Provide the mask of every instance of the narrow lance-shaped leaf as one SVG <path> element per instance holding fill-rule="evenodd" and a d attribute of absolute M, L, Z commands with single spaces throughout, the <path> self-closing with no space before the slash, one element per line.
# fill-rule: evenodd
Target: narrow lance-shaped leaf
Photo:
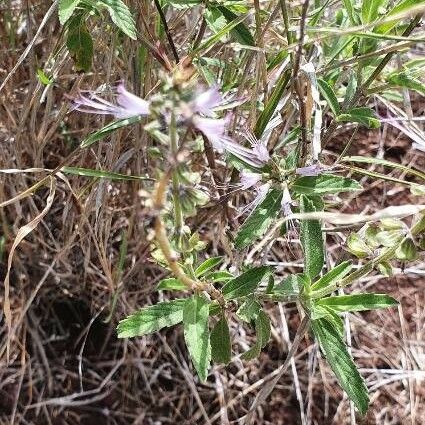
<path fill-rule="evenodd" d="M 159 290 L 186 290 L 188 289 L 186 285 L 179 280 L 175 278 L 168 278 L 161 280 L 158 284 L 156 289 Z"/>
<path fill-rule="evenodd" d="M 211 344 L 211 355 L 214 362 L 228 364 L 231 359 L 231 343 L 229 327 L 226 319 L 223 315 L 212 330 L 210 338 Z"/>
<path fill-rule="evenodd" d="M 363 0 L 361 11 L 362 22 L 365 24 L 372 22 L 376 20 L 378 16 L 380 7 L 384 5 L 388 0 Z"/>
<path fill-rule="evenodd" d="M 320 222 L 317 220 L 302 220 L 300 227 L 301 227 L 300 238 L 304 254 L 305 272 L 311 280 L 321 272 L 324 261 L 324 245 Z M 315 210 L 313 202 L 309 200 L 306 196 L 301 195 L 300 209 L 302 213 L 314 212 Z"/>
<path fill-rule="evenodd" d="M 211 350 L 209 330 L 208 328 L 209 308 L 210 303 L 201 295 L 195 295 L 187 301 L 183 313 L 184 335 L 187 347 L 195 368 L 201 380 L 205 381 L 207 377 L 211 358 Z"/>
<path fill-rule="evenodd" d="M 219 264 L 223 261 L 223 257 L 211 257 L 204 261 L 201 265 L 196 268 L 195 272 L 195 276 L 198 277 L 204 276 L 207 273 L 213 269 Z"/>
<path fill-rule="evenodd" d="M 408 12 L 409 10 L 414 8 L 421 4 L 425 3 L 425 0 L 402 0 L 397 3 L 386 15 L 386 20 L 393 16 L 404 12 Z M 375 32 L 383 34 L 387 33 L 401 22 L 400 19 L 397 19 L 393 21 L 388 21 L 384 23 L 379 25 L 375 28 Z"/>
<path fill-rule="evenodd" d="M 80 147 L 85 148 L 103 139 L 116 130 L 130 125 L 140 121 L 142 117 L 138 116 L 128 118 L 120 119 L 112 122 L 108 124 L 99 130 L 91 134 L 85 139 L 81 142 Z"/>
<path fill-rule="evenodd" d="M 318 79 L 318 84 L 320 92 L 325 99 L 328 105 L 336 117 L 340 112 L 340 108 L 338 100 L 332 88 L 326 81 L 322 79 Z"/>
<path fill-rule="evenodd" d="M 313 320 L 324 318 L 329 321 L 329 322 L 342 337 L 344 336 L 344 324 L 342 319 L 335 310 L 328 306 L 319 304 L 317 302 L 312 304 L 312 309 L 310 313 L 312 321 Z"/>
<path fill-rule="evenodd" d="M 326 306 L 337 312 L 362 311 L 392 307 L 396 306 L 399 303 L 393 298 L 384 294 L 355 294 L 351 295 L 347 295 L 335 296 L 323 298 L 317 301 L 318 305 Z"/>
<path fill-rule="evenodd" d="M 256 336 L 257 340 L 253 347 L 240 356 L 245 360 L 251 360 L 255 358 L 260 354 L 261 350 L 267 343 L 270 338 L 271 330 L 270 320 L 263 310 L 260 310 L 257 316 L 255 324 L 256 332 Z"/>
<path fill-rule="evenodd" d="M 321 290 L 329 286 L 333 286 L 341 280 L 351 271 L 352 265 L 350 261 L 346 261 L 336 266 L 314 283 L 311 287 L 312 292 Z"/>
<path fill-rule="evenodd" d="M 245 248 L 255 240 L 264 234 L 277 216 L 281 209 L 282 190 L 272 189 L 267 194 L 265 198 L 254 210 L 242 225 L 235 239 L 235 247 L 239 249 Z"/>
<path fill-rule="evenodd" d="M 312 177 L 308 176 L 304 177 L 300 177 L 296 179 L 291 187 L 296 193 L 310 195 L 312 194 L 317 195 L 332 194 L 349 191 L 356 191 L 362 189 L 361 185 L 355 180 L 339 176 L 329 175 L 321 175 L 316 177 Z"/>
<path fill-rule="evenodd" d="M 183 298 L 171 301 L 159 303 L 158 304 L 143 308 L 138 312 L 133 314 L 120 322 L 117 328 L 119 338 L 124 338 L 145 335 L 159 330 L 165 327 L 169 327 L 177 324 L 183 320 L 183 310 L 186 302 Z"/>
<path fill-rule="evenodd" d="M 255 136 L 260 139 L 263 133 L 271 119 L 281 99 L 290 80 L 291 76 L 291 72 L 283 72 L 278 79 L 274 88 L 263 110 L 260 114 L 257 120 L 254 131 Z"/>
<path fill-rule="evenodd" d="M 364 125 L 369 128 L 380 128 L 380 122 L 371 108 L 367 107 L 357 107 L 344 112 L 336 117 L 336 121 L 341 122 L 356 122 Z"/>
<path fill-rule="evenodd" d="M 249 295 L 255 291 L 262 280 L 270 275 L 271 271 L 270 267 L 264 266 L 252 268 L 239 276 L 229 281 L 223 286 L 222 291 L 224 298 L 228 300 L 243 297 Z"/>
<path fill-rule="evenodd" d="M 314 334 L 318 342 L 322 352 L 325 356 L 330 366 L 337 378 L 340 384 L 361 414 L 364 415 L 368 408 L 369 400 L 367 388 L 352 359 L 339 332 L 327 319 L 323 318 L 317 320 L 313 320 L 311 325 Z"/>
<path fill-rule="evenodd" d="M 210 37 L 202 43 L 199 47 L 192 51 L 191 56 L 198 55 L 206 51 L 213 46 L 225 35 L 231 31 L 246 19 L 250 14 L 246 14 L 238 17 L 229 23 L 220 31 Z"/>
<path fill-rule="evenodd" d="M 231 32 L 232 36 L 240 43 L 244 45 L 255 46 L 255 41 L 247 26 L 242 22 L 236 26 Z M 216 7 L 224 17 L 228 23 L 229 23 L 236 19 L 238 16 L 233 12 L 225 6 L 220 5 Z"/>

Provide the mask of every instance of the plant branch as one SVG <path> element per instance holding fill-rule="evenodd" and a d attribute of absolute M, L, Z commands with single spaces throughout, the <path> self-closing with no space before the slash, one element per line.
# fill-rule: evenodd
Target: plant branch
<path fill-rule="evenodd" d="M 166 18 L 160 5 L 159 0 L 154 0 L 155 5 L 160 17 L 162 23 L 170 46 L 176 63 L 180 63 L 180 59 L 172 37 L 167 23 Z"/>

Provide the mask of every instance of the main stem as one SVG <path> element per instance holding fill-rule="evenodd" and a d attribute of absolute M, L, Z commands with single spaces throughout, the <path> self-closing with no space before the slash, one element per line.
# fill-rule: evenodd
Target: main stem
<path fill-rule="evenodd" d="M 179 245 L 181 242 L 183 223 L 183 214 L 180 201 L 180 181 L 178 171 L 174 169 L 172 176 L 172 187 L 173 199 L 175 226 L 175 232 L 177 236 L 178 241 Z M 177 138 L 177 133 L 175 111 L 174 113 L 174 109 L 171 113 L 170 128 L 170 142 L 172 155 L 175 160 L 177 156 L 179 149 Z"/>

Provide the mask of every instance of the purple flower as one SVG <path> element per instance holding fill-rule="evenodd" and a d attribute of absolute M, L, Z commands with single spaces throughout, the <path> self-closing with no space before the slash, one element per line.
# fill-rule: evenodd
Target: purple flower
<path fill-rule="evenodd" d="M 270 183 L 266 183 L 256 188 L 256 195 L 253 201 L 244 207 L 242 211 L 241 210 L 241 215 L 247 211 L 251 211 L 251 212 L 259 205 L 263 202 L 270 188 Z"/>
<path fill-rule="evenodd" d="M 308 176 L 317 176 L 321 174 L 325 169 L 320 163 L 316 163 L 309 166 L 297 168 L 296 170 L 296 174 L 307 177 Z"/>
<path fill-rule="evenodd" d="M 262 176 L 261 175 L 261 174 L 249 172 L 247 171 L 242 171 L 240 175 L 240 188 L 244 190 L 246 190 L 254 186 L 261 181 Z"/>
<path fill-rule="evenodd" d="M 282 210 L 285 217 L 292 215 L 292 199 L 289 191 L 286 185 L 283 190 L 281 204 Z"/>
<path fill-rule="evenodd" d="M 110 102 L 92 93 L 88 97 L 81 94 L 73 100 L 75 107 L 74 109 L 83 112 L 104 115 L 112 115 L 116 118 L 120 119 L 129 118 L 135 116 L 143 116 L 149 114 L 149 102 L 127 91 L 123 84 L 119 84 L 116 90 L 118 94 L 116 98 L 116 104 Z"/>
<path fill-rule="evenodd" d="M 259 161 L 263 162 L 263 166 L 264 165 L 270 160 L 270 155 L 267 148 L 265 143 L 263 141 L 257 140 L 253 134 L 249 132 L 245 134 L 244 133 L 245 138 L 250 142 L 252 149 Z"/>
<path fill-rule="evenodd" d="M 211 116 L 215 108 L 219 106 L 223 103 L 223 98 L 216 85 L 203 92 L 198 92 L 196 99 L 191 102 L 191 108 L 193 112 L 202 114 L 206 116 Z"/>
<path fill-rule="evenodd" d="M 281 206 L 284 217 L 288 217 L 292 215 L 293 214 L 292 210 L 292 206 L 293 202 L 289 191 L 287 186 L 285 185 L 283 189 L 281 204 Z M 296 229 L 295 225 L 294 220 L 290 219 L 287 222 L 287 227 L 288 231 L 292 231 L 296 233 Z"/>

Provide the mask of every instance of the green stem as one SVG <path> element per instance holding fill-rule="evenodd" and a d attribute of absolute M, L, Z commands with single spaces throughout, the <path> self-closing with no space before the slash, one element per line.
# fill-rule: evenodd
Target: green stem
<path fill-rule="evenodd" d="M 173 200 L 175 224 L 175 232 L 177 235 L 179 244 L 181 242 L 181 238 L 183 225 L 183 214 L 180 201 L 180 181 L 178 171 L 174 169 L 172 176 L 172 188 Z M 171 151 L 173 156 L 176 157 L 177 156 L 179 147 L 178 146 L 177 136 L 176 119 L 174 109 L 171 113 L 170 132 L 170 137 Z"/>

